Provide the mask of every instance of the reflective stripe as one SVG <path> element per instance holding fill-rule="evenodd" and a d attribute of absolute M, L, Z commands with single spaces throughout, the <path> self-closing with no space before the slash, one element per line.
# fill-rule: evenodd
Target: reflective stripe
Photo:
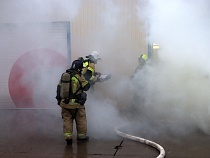
<path fill-rule="evenodd" d="M 92 74 L 94 74 L 94 69 L 91 67 L 86 68 L 92 72 Z"/>
<path fill-rule="evenodd" d="M 85 134 L 77 134 L 78 137 L 85 137 L 87 135 Z"/>
<path fill-rule="evenodd" d="M 77 91 L 78 87 L 77 85 L 79 81 L 78 80 L 77 78 L 73 76 L 72 79 L 73 83 L 72 88 L 72 92 L 75 93 Z M 76 99 L 70 99 L 70 102 L 73 103 L 74 103 Z"/>
<path fill-rule="evenodd" d="M 88 80 L 92 80 L 96 77 L 93 75 L 94 73 L 94 69 L 91 67 L 86 68 L 92 72 L 92 74 L 92 75 L 90 79 Z"/>
<path fill-rule="evenodd" d="M 84 64 L 83 62 L 83 67 L 87 67 L 89 63 L 88 62 L 87 60 Z"/>
<path fill-rule="evenodd" d="M 74 103 L 76 99 L 70 99 L 70 102 L 73 103 Z"/>
<path fill-rule="evenodd" d="M 95 78 L 94 74 L 95 70 L 91 67 L 89 66 L 89 62 L 87 60 L 84 64 L 83 62 L 83 67 L 86 67 L 88 71 L 89 69 L 92 73 L 92 75 L 90 79 L 88 80 L 93 80 Z"/>
<path fill-rule="evenodd" d="M 142 60 L 143 58 L 146 62 L 148 60 L 148 56 L 146 54 L 142 54 Z"/>
<path fill-rule="evenodd" d="M 77 78 L 73 76 L 72 79 L 73 80 L 74 80 L 77 84 L 78 80 Z"/>
<path fill-rule="evenodd" d="M 89 65 L 89 62 L 87 60 L 84 64 L 83 62 L 83 67 L 88 67 L 86 68 L 92 72 L 92 73 L 93 75 L 95 70 L 91 67 L 87 65 Z"/>
<path fill-rule="evenodd" d="M 82 87 L 83 87 L 89 82 L 82 82 Z"/>
<path fill-rule="evenodd" d="M 89 80 L 93 80 L 95 77 L 96 76 L 92 76 Z"/>
<path fill-rule="evenodd" d="M 64 136 L 66 140 L 68 139 L 72 139 L 72 133 L 68 132 L 67 132 L 63 134 L 65 135 Z"/>
<path fill-rule="evenodd" d="M 70 132 L 66 132 L 65 131 L 64 136 L 71 137 L 72 135 L 72 133 Z"/>
<path fill-rule="evenodd" d="M 74 94 L 77 90 L 78 89 L 77 84 L 79 82 L 77 78 L 76 77 L 72 77 L 73 85 L 72 90 Z"/>

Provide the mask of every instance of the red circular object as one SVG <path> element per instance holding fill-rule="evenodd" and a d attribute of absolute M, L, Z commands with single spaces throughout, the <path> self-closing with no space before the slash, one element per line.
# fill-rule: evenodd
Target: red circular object
<path fill-rule="evenodd" d="M 42 108 L 51 107 L 55 100 L 56 87 L 55 78 L 55 73 L 62 69 L 65 70 L 68 64 L 68 60 L 61 54 L 49 49 L 37 49 L 25 53 L 19 58 L 15 62 L 10 72 L 8 84 L 9 88 L 9 92 L 12 99 L 16 107 L 27 108 Z M 54 95 L 52 97 L 52 90 Z"/>

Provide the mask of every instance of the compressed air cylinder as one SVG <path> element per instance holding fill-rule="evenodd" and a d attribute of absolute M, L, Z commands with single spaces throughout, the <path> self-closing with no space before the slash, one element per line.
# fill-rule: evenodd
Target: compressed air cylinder
<path fill-rule="evenodd" d="M 60 95 L 61 93 L 61 98 L 64 99 L 69 97 L 70 82 L 70 80 L 71 78 L 69 73 L 63 73 L 61 79 L 61 91 Z"/>

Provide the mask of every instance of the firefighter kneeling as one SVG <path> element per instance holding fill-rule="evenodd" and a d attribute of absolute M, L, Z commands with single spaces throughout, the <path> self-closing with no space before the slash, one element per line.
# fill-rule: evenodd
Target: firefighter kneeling
<path fill-rule="evenodd" d="M 90 138 L 86 135 L 87 133 L 87 121 L 86 117 L 85 106 L 84 105 L 87 98 L 87 94 L 83 91 L 87 91 L 91 88 L 89 83 L 81 74 L 83 67 L 83 62 L 79 60 L 75 60 L 72 64 L 71 68 L 67 70 L 66 71 L 66 72 L 62 74 L 60 81 L 57 87 L 57 94 L 56 98 L 58 101 L 58 103 L 62 110 L 63 128 L 64 137 L 67 142 L 67 144 L 72 144 L 73 128 L 73 121 L 75 120 L 76 124 L 77 134 L 77 140 L 87 140 Z"/>

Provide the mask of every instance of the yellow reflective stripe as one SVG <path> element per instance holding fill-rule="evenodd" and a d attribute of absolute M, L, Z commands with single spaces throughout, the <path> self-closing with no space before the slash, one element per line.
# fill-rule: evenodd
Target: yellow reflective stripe
<path fill-rule="evenodd" d="M 95 77 L 96 76 L 92 76 L 89 80 L 93 80 Z"/>
<path fill-rule="evenodd" d="M 70 132 L 65 132 L 64 135 L 67 136 L 72 136 L 72 133 Z"/>
<path fill-rule="evenodd" d="M 72 78 L 73 83 L 72 90 L 74 94 L 77 90 L 78 89 L 77 84 L 79 82 L 77 78 L 76 77 L 72 77 Z"/>
<path fill-rule="evenodd" d="M 82 87 L 83 87 L 87 84 L 89 83 L 87 82 L 82 82 Z"/>
<path fill-rule="evenodd" d="M 79 87 L 77 85 L 79 81 L 74 75 L 72 78 L 73 83 L 72 88 L 73 93 L 75 93 L 78 89 Z M 76 103 L 75 102 L 76 99 L 70 99 L 71 104 L 72 103 Z"/>
<path fill-rule="evenodd" d="M 87 67 L 88 65 L 88 61 L 84 63 L 83 62 L 83 67 Z"/>
<path fill-rule="evenodd" d="M 142 54 L 142 58 L 146 61 L 148 60 L 148 56 L 146 54 Z"/>
<path fill-rule="evenodd" d="M 75 99 L 70 99 L 70 102 L 73 103 L 75 102 Z"/>
<path fill-rule="evenodd" d="M 65 131 L 64 136 L 66 140 L 68 139 L 72 139 L 72 133 L 68 132 L 66 132 Z"/>
<path fill-rule="evenodd" d="M 92 72 L 92 75 L 94 73 L 94 69 L 90 67 L 86 68 Z"/>
<path fill-rule="evenodd" d="M 87 67 L 87 70 L 90 70 L 92 73 L 92 75 L 90 79 L 88 80 L 92 80 L 96 77 L 93 75 L 95 71 L 92 67 L 88 66 L 89 64 L 89 62 L 87 60 L 84 64 L 83 62 L 83 67 Z M 81 86 L 83 86 L 87 83 L 85 83 Z"/>
<path fill-rule="evenodd" d="M 72 81 L 76 81 L 74 82 L 78 83 L 78 79 L 77 78 L 73 76 L 72 79 Z"/>
<path fill-rule="evenodd" d="M 88 80 L 92 80 L 96 77 L 93 75 L 94 73 L 94 69 L 91 67 L 86 68 L 92 72 L 92 74 L 92 75 L 90 79 Z"/>
<path fill-rule="evenodd" d="M 82 137 L 86 136 L 86 134 L 77 134 L 78 137 Z"/>

